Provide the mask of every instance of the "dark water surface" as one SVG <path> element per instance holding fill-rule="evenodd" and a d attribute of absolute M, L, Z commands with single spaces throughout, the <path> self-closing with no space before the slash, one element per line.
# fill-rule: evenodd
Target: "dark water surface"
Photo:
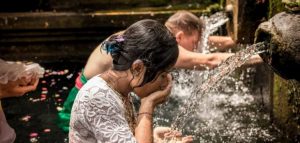
<path fill-rule="evenodd" d="M 45 143 L 60 143 L 67 142 L 67 133 L 65 133 L 57 127 L 56 123 L 57 113 L 62 106 L 68 94 L 70 89 L 74 86 L 74 81 L 78 74 L 85 65 L 82 63 L 78 63 L 63 62 L 59 63 L 44 63 L 40 65 L 45 68 L 46 71 L 44 77 L 40 79 L 39 84 L 36 90 L 25 95 L 23 97 L 6 99 L 2 101 L 2 105 L 6 115 L 7 120 L 11 127 L 15 129 L 17 137 L 15 142 L 18 143 L 36 142 Z"/>

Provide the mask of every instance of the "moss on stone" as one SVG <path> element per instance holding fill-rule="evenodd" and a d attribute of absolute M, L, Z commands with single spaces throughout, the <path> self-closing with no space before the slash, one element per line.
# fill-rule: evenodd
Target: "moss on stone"
<path fill-rule="evenodd" d="M 296 141 L 298 139 L 294 138 L 300 133 L 300 116 L 299 118 L 300 112 L 300 83 L 294 80 L 286 80 L 282 78 L 275 74 L 274 78 L 273 99 L 273 115 L 275 120 L 288 134 L 289 138 Z"/>
<path fill-rule="evenodd" d="M 269 18 L 270 18 L 276 14 L 283 11 L 284 9 L 284 3 L 283 5 L 282 0 L 270 0 L 269 3 L 269 15 L 268 13 Z"/>
<path fill-rule="evenodd" d="M 288 99 L 287 92 L 288 90 L 286 85 L 287 83 L 286 81 L 277 75 L 275 75 L 274 78 L 274 85 L 273 102 L 273 109 L 274 117 L 282 123 L 285 123 L 288 119 L 291 113 L 291 108 L 288 103 Z"/>

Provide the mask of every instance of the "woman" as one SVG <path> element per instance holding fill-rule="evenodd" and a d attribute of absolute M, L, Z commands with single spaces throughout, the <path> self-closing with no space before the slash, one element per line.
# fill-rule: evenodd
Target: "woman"
<path fill-rule="evenodd" d="M 177 44 L 175 39 L 165 26 L 154 20 L 142 20 L 131 25 L 122 35 L 114 35 L 104 42 L 102 46 L 111 56 L 113 60 L 113 65 L 111 69 L 104 73 L 96 76 L 89 80 L 80 90 L 76 98 L 72 109 L 70 125 L 69 142 L 101 142 L 105 143 L 124 142 L 153 142 L 153 126 L 152 121 L 154 108 L 159 104 L 165 101 L 171 90 L 171 84 L 172 80 L 169 71 L 175 64 L 178 56 L 178 52 Z M 128 93 L 133 92 L 141 98 L 141 104 L 137 116 L 134 115 L 133 107 Z"/>

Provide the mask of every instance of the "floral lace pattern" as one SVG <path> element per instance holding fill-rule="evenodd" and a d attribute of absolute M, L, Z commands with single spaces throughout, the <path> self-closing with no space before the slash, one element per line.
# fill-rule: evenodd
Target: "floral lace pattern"
<path fill-rule="evenodd" d="M 71 116 L 69 138 L 69 142 L 74 143 L 86 142 L 109 143 L 135 143 L 136 141 L 132 132 L 129 126 L 125 116 L 125 109 L 121 99 L 107 84 L 104 80 L 97 76 L 88 81 L 82 88 L 79 92 L 77 96 L 73 105 Z"/>

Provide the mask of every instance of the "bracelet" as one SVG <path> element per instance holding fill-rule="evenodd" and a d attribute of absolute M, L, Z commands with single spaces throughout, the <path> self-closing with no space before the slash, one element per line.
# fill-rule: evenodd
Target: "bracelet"
<path fill-rule="evenodd" d="M 148 115 L 152 116 L 153 114 L 146 112 L 142 112 L 137 114 L 138 116 L 141 115 Z"/>

